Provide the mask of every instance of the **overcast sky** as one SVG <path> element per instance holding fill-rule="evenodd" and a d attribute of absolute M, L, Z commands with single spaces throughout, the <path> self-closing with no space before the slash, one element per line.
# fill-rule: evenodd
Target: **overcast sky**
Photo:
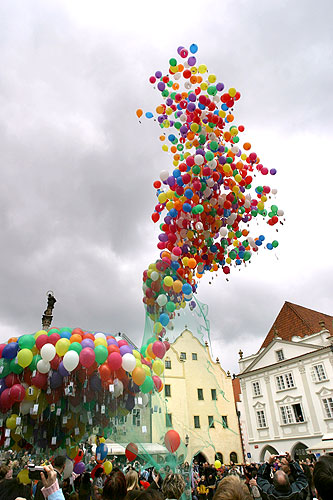
<path fill-rule="evenodd" d="M 169 58 L 177 56 L 177 47 L 195 42 L 199 47 L 198 59 L 228 87 L 233 86 L 243 94 L 235 109 L 235 122 L 246 126 L 246 136 L 266 167 L 278 169 L 278 174 L 266 181 L 278 190 L 275 203 L 286 212 L 286 220 L 277 233 L 266 225 L 261 231 L 281 243 L 276 251 L 261 250 L 246 268 L 232 272 L 228 283 L 223 275 L 202 278 L 198 291 L 199 300 L 208 304 L 213 352 L 226 370 L 237 372 L 238 349 L 249 355 L 259 347 L 285 300 L 332 314 L 332 123 L 333 81 L 332 60 L 332 1 L 244 1 L 145 1 L 3 0 L 0 4 L 0 221 L 1 239 L 0 280 L 0 340 L 39 330 L 48 290 L 53 290 L 57 299 L 53 324 L 116 333 L 121 330 L 138 342 L 143 332 L 142 271 L 159 256 L 156 246 L 158 231 L 150 217 L 156 202 L 152 183 L 163 169 L 171 169 L 171 159 L 161 148 L 158 126 L 147 119 L 140 125 L 134 113 L 138 107 L 152 112 L 161 100 L 147 80 L 157 70 L 167 71 Z"/>

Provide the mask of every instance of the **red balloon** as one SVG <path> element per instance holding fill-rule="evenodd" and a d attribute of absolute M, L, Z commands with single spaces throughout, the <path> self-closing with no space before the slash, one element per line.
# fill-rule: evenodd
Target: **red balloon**
<path fill-rule="evenodd" d="M 21 402 L 24 400 L 25 396 L 25 389 L 22 385 L 18 383 L 13 385 L 10 390 L 10 397 L 12 401 L 17 402 Z"/>
<path fill-rule="evenodd" d="M 2 352 L 5 347 L 7 344 L 0 344 L 0 357 L 2 357 Z"/>
<path fill-rule="evenodd" d="M 108 353 L 111 354 L 113 352 L 118 352 L 119 354 L 120 350 L 119 347 L 113 344 L 110 344 L 107 349 L 108 349 Z"/>
<path fill-rule="evenodd" d="M 93 349 L 88 347 L 85 347 L 80 353 L 80 362 L 83 367 L 88 368 L 92 366 L 95 360 L 95 354 Z"/>
<path fill-rule="evenodd" d="M 124 339 L 122 339 L 118 341 L 118 346 L 120 347 L 126 345 L 128 345 L 128 342 Z"/>
<path fill-rule="evenodd" d="M 48 375 L 37 372 L 36 374 L 31 380 L 32 385 L 36 386 L 38 388 L 46 388 L 47 385 Z"/>
<path fill-rule="evenodd" d="M 23 378 L 25 383 L 29 386 L 33 385 L 31 383 L 32 371 L 28 368 L 26 368 L 23 373 Z"/>
<path fill-rule="evenodd" d="M 137 445 L 133 443 L 129 443 L 126 448 L 125 451 L 126 458 L 130 461 L 134 461 L 136 458 L 138 454 L 138 449 Z"/>
<path fill-rule="evenodd" d="M 177 431 L 173 430 L 169 430 L 165 435 L 164 440 L 166 448 L 172 453 L 176 451 L 179 447 L 180 443 L 180 437 Z"/>
<path fill-rule="evenodd" d="M 36 342 L 36 346 L 39 350 L 47 343 L 49 343 L 49 339 L 48 335 L 43 334 L 38 337 L 37 336 Z"/>
<path fill-rule="evenodd" d="M 77 454 L 75 458 L 74 459 L 74 463 L 76 464 L 80 462 L 83 458 L 84 457 L 84 453 L 83 450 L 80 449 Z"/>
<path fill-rule="evenodd" d="M 49 343 L 53 344 L 54 346 L 61 337 L 58 333 L 54 332 L 56 333 L 52 333 L 49 337 Z"/>
<path fill-rule="evenodd" d="M 51 367 L 53 370 L 57 370 L 58 367 L 61 361 L 61 358 L 56 354 L 52 361 L 50 363 Z"/>
<path fill-rule="evenodd" d="M 5 377 L 5 382 L 7 387 L 9 388 L 16 384 L 20 384 L 20 380 L 17 374 L 11 373 Z"/>
<path fill-rule="evenodd" d="M 103 363 L 99 368 L 99 372 L 101 380 L 104 381 L 109 379 L 111 375 L 111 371 L 109 367 L 106 363 Z"/>
<path fill-rule="evenodd" d="M 71 335 L 73 335 L 77 334 L 82 336 L 83 337 L 85 333 L 84 332 L 81 328 L 76 328 L 72 330 Z"/>
<path fill-rule="evenodd" d="M 107 361 L 111 370 L 115 371 L 121 368 L 122 364 L 122 356 L 117 352 L 112 352 L 108 357 Z"/>
<path fill-rule="evenodd" d="M 0 398 L 0 406 L 3 413 L 4 413 L 10 409 L 13 403 L 10 396 L 10 389 L 7 388 L 1 393 Z"/>

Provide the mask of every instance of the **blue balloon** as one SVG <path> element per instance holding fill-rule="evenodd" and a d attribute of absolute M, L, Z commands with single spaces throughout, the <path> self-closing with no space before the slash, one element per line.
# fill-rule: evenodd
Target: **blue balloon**
<path fill-rule="evenodd" d="M 64 332 L 60 332 L 60 337 L 63 338 L 70 339 L 71 337 L 71 333 L 67 331 L 62 331 Z"/>
<path fill-rule="evenodd" d="M 191 212 L 192 208 L 190 204 L 188 203 L 184 203 L 183 206 L 183 211 L 186 212 Z"/>
<path fill-rule="evenodd" d="M 96 454 L 97 460 L 103 460 L 106 458 L 108 451 L 107 445 L 105 443 L 101 443 L 96 449 Z"/>
<path fill-rule="evenodd" d="M 185 296 L 186 295 L 190 295 L 192 292 L 192 288 L 190 284 L 186 283 L 182 286 L 182 290 Z"/>
<path fill-rule="evenodd" d="M 16 342 L 11 342 L 11 343 L 6 345 L 3 350 L 2 353 L 2 358 L 9 359 L 9 360 L 15 358 L 17 354 L 19 347 L 18 343 Z"/>
<path fill-rule="evenodd" d="M 161 313 L 163 314 L 160 314 L 159 320 L 160 322 L 163 326 L 167 326 L 169 322 L 169 316 L 165 313 Z"/>
<path fill-rule="evenodd" d="M 271 243 L 267 243 L 266 247 L 270 250 L 274 249 L 273 248 L 273 245 Z"/>
<path fill-rule="evenodd" d="M 193 45 L 192 43 L 189 49 L 192 54 L 194 54 L 198 51 L 198 47 L 197 45 L 193 43 Z"/>
<path fill-rule="evenodd" d="M 149 119 L 153 117 L 153 113 L 149 112 L 147 112 L 146 111 L 145 116 Z"/>
<path fill-rule="evenodd" d="M 265 240 L 265 236 L 264 235 L 260 235 L 259 237 L 260 241 L 264 241 Z"/>

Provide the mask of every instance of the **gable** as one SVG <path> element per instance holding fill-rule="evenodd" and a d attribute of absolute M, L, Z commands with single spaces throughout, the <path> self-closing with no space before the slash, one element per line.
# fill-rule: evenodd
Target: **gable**
<path fill-rule="evenodd" d="M 321 347 L 315 345 L 285 341 L 276 339 L 258 355 L 256 359 L 245 369 L 243 373 L 269 366 L 279 363 L 278 362 L 276 351 L 283 350 L 285 360 L 287 360 L 299 356 L 310 353 L 319 349 Z"/>

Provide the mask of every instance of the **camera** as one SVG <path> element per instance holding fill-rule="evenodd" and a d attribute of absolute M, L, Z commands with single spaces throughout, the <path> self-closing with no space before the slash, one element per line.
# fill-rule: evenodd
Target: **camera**
<path fill-rule="evenodd" d="M 43 466 L 37 466 L 34 464 L 28 464 L 29 478 L 32 480 L 41 480 L 41 473 L 42 471 L 47 479 L 47 473 L 44 468 Z"/>

